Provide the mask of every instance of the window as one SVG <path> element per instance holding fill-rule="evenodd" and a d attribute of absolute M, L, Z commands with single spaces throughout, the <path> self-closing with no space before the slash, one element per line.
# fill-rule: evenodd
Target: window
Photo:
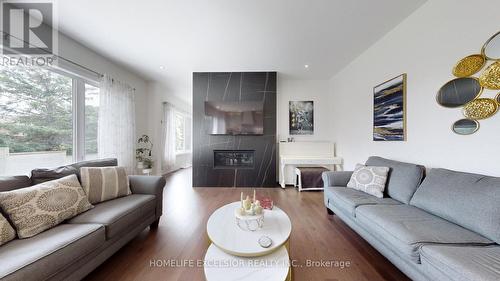
<path fill-rule="evenodd" d="M 97 151 L 97 111 L 99 103 L 98 94 L 99 90 L 94 82 L 90 82 L 59 70 L 51 70 L 35 67 L 0 65 L 0 176 L 9 175 L 29 174 L 33 168 L 56 167 L 96 155 Z M 80 141 L 81 136 L 84 136 L 84 141 Z"/>
<path fill-rule="evenodd" d="M 191 118 L 184 114 L 180 112 L 175 112 L 175 125 L 176 141 L 175 145 L 177 153 L 188 153 L 191 149 Z"/>

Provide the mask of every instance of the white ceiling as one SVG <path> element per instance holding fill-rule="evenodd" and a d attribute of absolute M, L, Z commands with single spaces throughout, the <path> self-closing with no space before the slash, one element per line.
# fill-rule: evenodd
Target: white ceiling
<path fill-rule="evenodd" d="M 185 85 L 172 92 L 189 101 L 190 94 L 178 93 L 187 89 L 193 71 L 276 71 L 292 79 L 328 79 L 341 69 L 425 2 L 424 0 L 215 0 L 73 0 L 58 2 L 59 27 L 62 32 L 101 54 L 139 74 L 149 80 L 174 85 Z"/>

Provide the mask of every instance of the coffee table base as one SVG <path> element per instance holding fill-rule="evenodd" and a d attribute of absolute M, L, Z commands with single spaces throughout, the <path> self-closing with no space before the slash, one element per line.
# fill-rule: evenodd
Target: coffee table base
<path fill-rule="evenodd" d="M 208 249 L 204 259 L 204 268 L 205 276 L 207 281 L 232 281 L 236 280 L 249 281 L 291 281 L 292 277 L 289 256 L 286 245 L 278 249 L 274 252 L 268 255 L 253 258 L 249 258 L 234 256 L 226 253 L 213 244 L 211 244 Z"/>

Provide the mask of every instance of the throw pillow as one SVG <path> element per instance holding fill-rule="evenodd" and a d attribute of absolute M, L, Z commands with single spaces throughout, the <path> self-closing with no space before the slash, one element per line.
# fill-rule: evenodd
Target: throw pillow
<path fill-rule="evenodd" d="M 91 204 L 93 204 L 102 202 L 131 194 L 127 173 L 124 167 L 82 167 L 80 171 L 83 188 Z"/>
<path fill-rule="evenodd" d="M 25 188 L 0 193 L 0 206 L 8 216 L 13 225 L 16 229 L 19 238 L 28 238 L 56 226 L 62 222 L 92 208 L 75 174 L 66 177 Z"/>
<path fill-rule="evenodd" d="M 4 218 L 2 214 L 0 214 L 0 246 L 14 239 L 16 235 L 15 231 L 5 217 Z"/>
<path fill-rule="evenodd" d="M 385 167 L 367 166 L 361 164 L 357 164 L 355 169 L 347 185 L 347 187 L 355 189 L 369 194 L 375 196 L 379 198 L 383 198 L 383 194 L 389 171 L 389 167 Z"/>

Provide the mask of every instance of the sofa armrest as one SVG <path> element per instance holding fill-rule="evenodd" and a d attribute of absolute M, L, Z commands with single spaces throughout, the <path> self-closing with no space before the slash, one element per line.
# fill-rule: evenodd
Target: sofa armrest
<path fill-rule="evenodd" d="M 346 186 L 350 179 L 352 175 L 353 171 L 327 171 L 322 173 L 322 177 L 324 185 L 324 187 L 335 186 Z"/>
<path fill-rule="evenodd" d="M 148 194 L 156 196 L 156 217 L 159 218 L 162 214 L 163 191 L 166 181 L 163 177 L 157 176 L 151 176 L 131 175 L 129 177 L 130 189 L 133 194 Z"/>

